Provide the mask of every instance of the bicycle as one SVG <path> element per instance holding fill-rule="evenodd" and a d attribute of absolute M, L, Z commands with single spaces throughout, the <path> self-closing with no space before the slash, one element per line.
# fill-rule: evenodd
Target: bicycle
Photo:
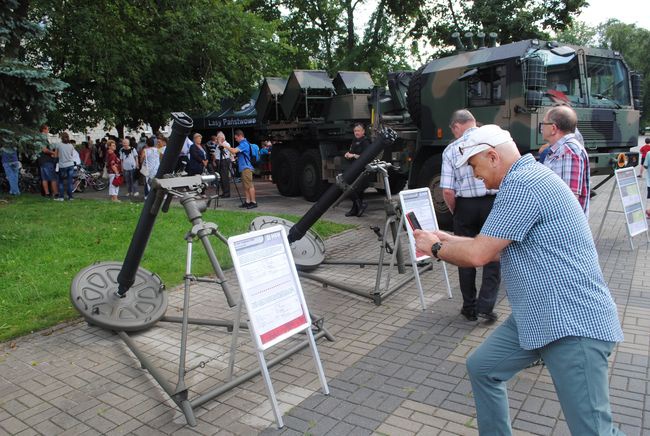
<path fill-rule="evenodd" d="M 103 179 L 100 172 L 90 172 L 85 168 L 83 166 L 79 166 L 73 181 L 73 192 L 84 192 L 88 186 L 92 187 L 96 191 L 101 191 L 107 188 L 108 184 L 106 180 Z"/>

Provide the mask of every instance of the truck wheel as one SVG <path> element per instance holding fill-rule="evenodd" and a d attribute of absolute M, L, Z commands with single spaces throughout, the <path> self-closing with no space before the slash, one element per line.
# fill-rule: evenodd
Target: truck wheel
<path fill-rule="evenodd" d="M 422 73 L 426 65 L 426 64 L 415 71 L 411 77 L 407 93 L 407 107 L 412 120 L 418 128 L 421 128 L 421 93 L 423 85 L 423 80 Z"/>
<path fill-rule="evenodd" d="M 440 178 L 442 159 L 442 155 L 438 154 L 428 158 L 421 167 L 417 179 L 417 183 L 418 187 L 427 187 L 430 189 L 439 227 L 444 230 L 453 230 L 453 221 L 452 216 L 444 200 L 440 183 Z"/>
<path fill-rule="evenodd" d="M 300 190 L 305 199 L 312 202 L 316 201 L 328 187 L 328 183 L 322 180 L 322 162 L 319 150 L 315 149 L 310 149 L 302 153 L 300 167 L 301 165 Z"/>
<path fill-rule="evenodd" d="M 301 174 L 300 163 L 300 155 L 295 149 L 283 149 L 273 154 L 272 169 L 272 174 L 273 180 L 276 184 L 277 188 L 281 195 L 290 197 L 300 195 L 300 190 L 299 179 Z"/>

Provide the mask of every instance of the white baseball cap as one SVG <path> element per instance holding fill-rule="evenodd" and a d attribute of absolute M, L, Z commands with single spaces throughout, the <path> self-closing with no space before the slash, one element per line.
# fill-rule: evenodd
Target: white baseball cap
<path fill-rule="evenodd" d="M 508 131 L 504 130 L 497 125 L 492 124 L 482 126 L 470 132 L 466 140 L 459 147 L 460 155 L 455 164 L 456 168 L 459 168 L 467 163 L 471 157 L 484 151 L 495 147 L 500 144 L 512 141 L 512 138 Z"/>

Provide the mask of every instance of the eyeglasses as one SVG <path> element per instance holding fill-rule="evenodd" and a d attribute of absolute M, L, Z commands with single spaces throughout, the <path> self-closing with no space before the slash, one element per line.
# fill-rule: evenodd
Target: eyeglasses
<path fill-rule="evenodd" d="M 458 149 L 459 153 L 462 155 L 464 154 L 464 150 L 470 149 L 481 145 L 487 145 L 491 147 L 492 148 L 496 148 L 495 146 L 488 143 L 476 143 L 478 144 L 474 144 L 466 146 L 461 145 Z"/>
<path fill-rule="evenodd" d="M 540 122 L 539 125 L 539 132 L 540 134 L 543 133 L 543 126 L 546 125 L 553 125 L 556 123 L 548 122 Z"/>

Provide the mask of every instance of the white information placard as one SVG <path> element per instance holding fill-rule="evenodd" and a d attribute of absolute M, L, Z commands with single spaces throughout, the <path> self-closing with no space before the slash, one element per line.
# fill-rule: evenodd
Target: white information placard
<path fill-rule="evenodd" d="M 615 171 L 616 178 L 626 219 L 626 222 L 630 236 L 634 236 L 648 230 L 648 228 L 639 187 L 638 184 L 635 169 L 633 167 L 620 169 Z"/>
<path fill-rule="evenodd" d="M 250 326 L 258 350 L 262 351 L 307 328 L 312 324 L 291 252 L 284 227 L 274 226 L 229 238 L 228 243 L 245 305 L 249 318 Z"/>
<path fill-rule="evenodd" d="M 399 195 L 402 210 L 405 217 L 410 211 L 414 213 L 422 229 L 429 231 L 435 231 L 439 229 L 436 218 L 430 191 L 428 188 L 420 188 L 416 189 L 400 191 Z M 412 229 L 407 221 L 406 226 L 409 242 L 415 251 L 417 262 L 430 257 L 425 254 L 415 250 L 415 242 Z"/>

